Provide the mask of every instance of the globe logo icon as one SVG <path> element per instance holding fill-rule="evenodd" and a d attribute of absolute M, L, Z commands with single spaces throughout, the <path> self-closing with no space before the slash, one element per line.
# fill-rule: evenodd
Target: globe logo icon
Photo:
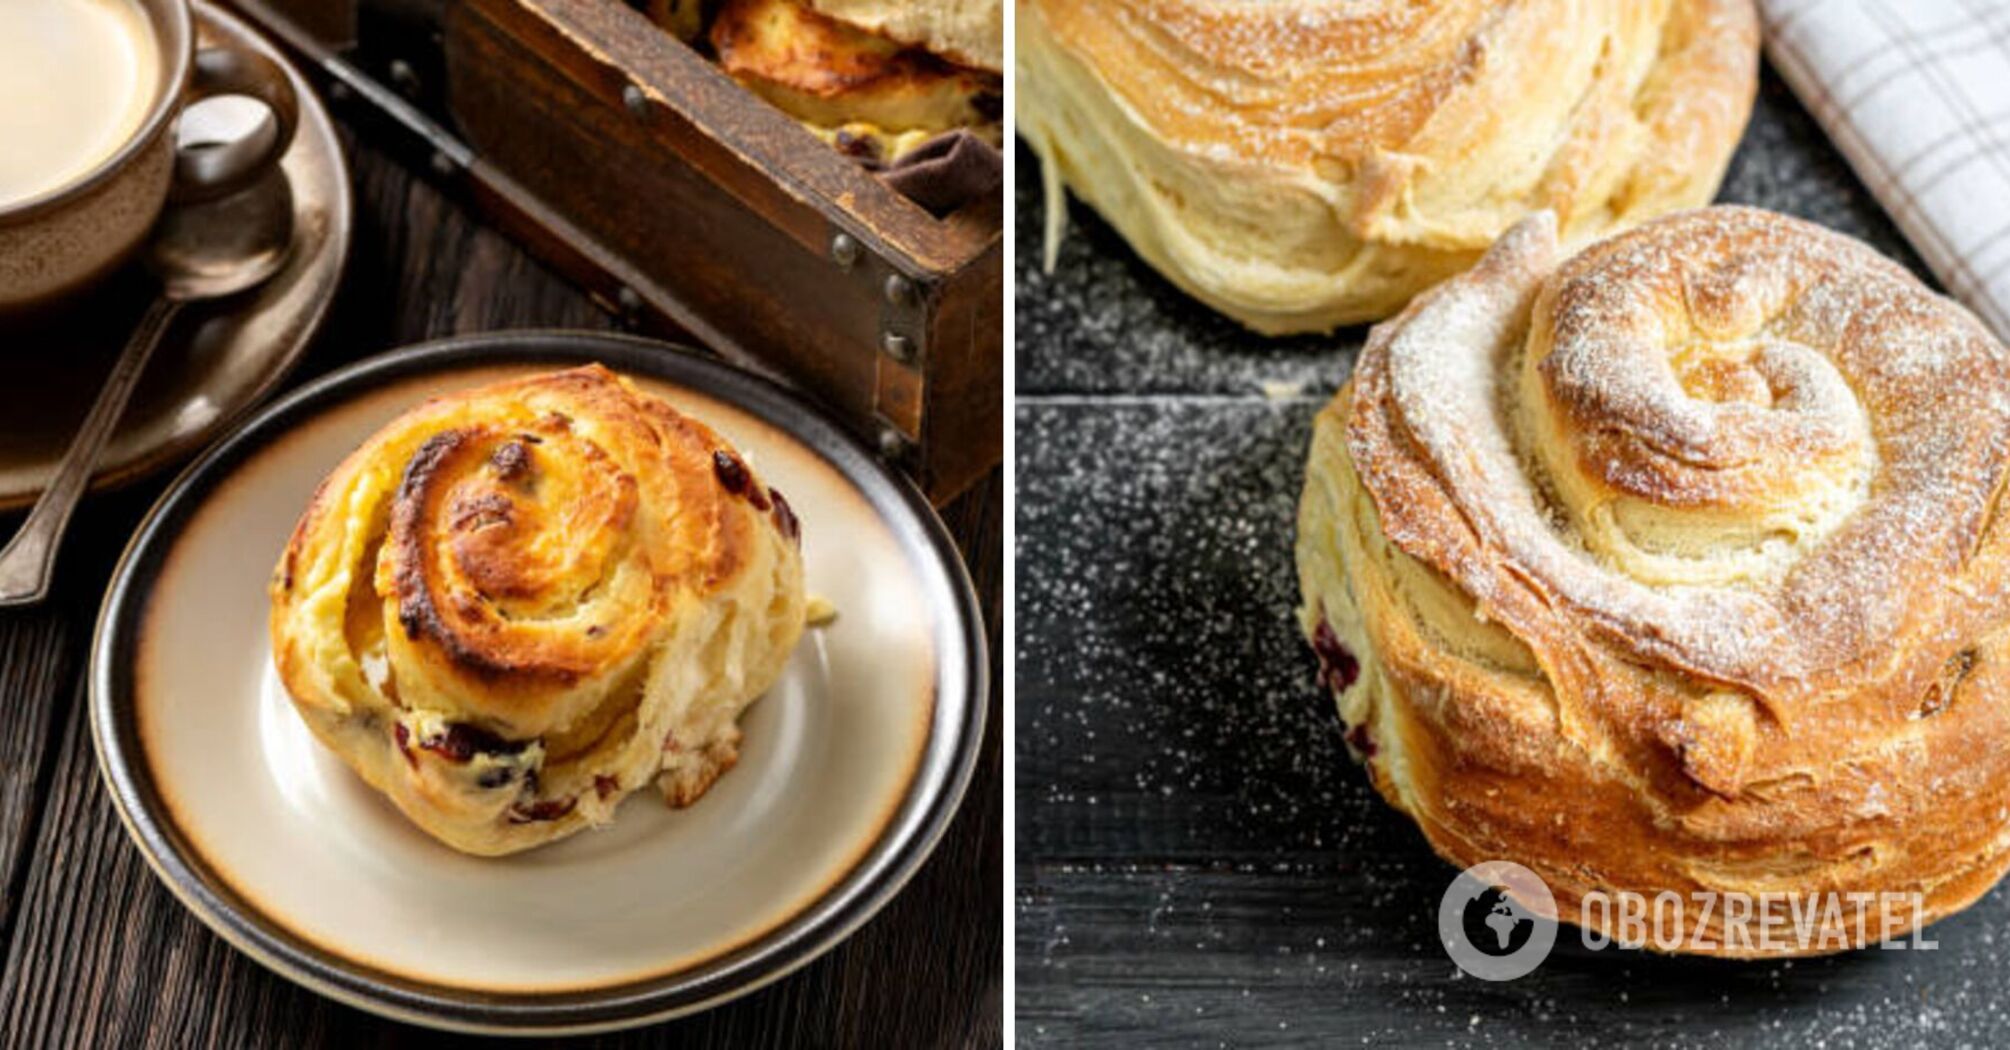
<path fill-rule="evenodd" d="M 1525 911 L 1517 906 L 1500 886 L 1489 886 L 1467 903 L 1463 916 L 1465 937 L 1472 945 L 1488 955 L 1507 956 L 1525 945 L 1533 934 L 1535 922 Z"/>
<path fill-rule="evenodd" d="M 1508 861 L 1487 861 L 1462 871 L 1448 889 L 1440 905 L 1440 935 L 1449 956 L 1466 973 L 1485 980 L 1510 980 L 1531 972 L 1550 953 L 1556 937 L 1555 902 L 1546 885 L 1531 870 Z"/>

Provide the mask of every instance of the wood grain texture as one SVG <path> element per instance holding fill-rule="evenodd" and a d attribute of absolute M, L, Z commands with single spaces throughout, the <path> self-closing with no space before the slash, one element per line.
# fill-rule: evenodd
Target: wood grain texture
<path fill-rule="evenodd" d="M 520 187 L 578 231 L 559 259 L 611 252 L 626 291 L 729 357 L 787 371 L 848 418 L 869 428 L 888 423 L 918 445 L 913 462 L 925 490 L 938 501 L 960 493 L 1000 460 L 1002 428 L 1002 193 L 937 219 L 723 74 L 709 57 L 673 41 L 629 5 L 602 0 L 475 0 L 443 8 L 443 38 L 453 124 L 481 159 L 478 174 L 507 199 Z M 918 359 L 900 364 L 880 350 L 888 333 L 901 334 L 921 349 Z M 832 238 L 842 231 L 864 248 L 855 264 L 833 263 Z M 889 303 L 884 285 L 897 272 L 914 295 Z"/>
<path fill-rule="evenodd" d="M 1041 273 L 1037 251 L 1018 254 L 1016 800 L 1017 1037 L 1022 1047 L 1239 1046 L 2000 1046 L 2010 1043 L 2010 969 L 1999 944 L 2010 924 L 2010 893 L 2000 886 L 1967 912 L 1931 927 L 1937 951 L 1867 951 L 1827 959 L 1746 964 L 1585 950 L 1571 931 L 1534 975 L 1499 984 L 1463 977 L 1439 946 L 1434 913 L 1455 872 L 1432 854 L 1411 822 L 1384 804 L 1349 758 L 1295 622 L 1294 515 L 1313 415 L 1347 376 L 1362 330 L 1279 341 L 1259 339 L 1179 295 L 1078 203 L 1056 272 Z M 1769 206 L 1849 233 L 1919 270 L 1918 261 L 1785 88 L 1770 75 L 1721 199 Z M 1043 215 L 1037 163 L 1020 153 L 1015 231 L 1021 246 L 1038 243 Z"/>
<path fill-rule="evenodd" d="M 59 568 L 57 599 L 44 607 L 0 616 L 0 694 L 9 710 L 0 727 L 0 925 L 8 952 L 0 979 L 0 1046 L 429 1046 L 459 1042 L 422 1029 L 390 1023 L 306 991 L 264 970 L 208 931 L 176 902 L 129 843 L 98 777 L 82 696 L 88 637 L 109 570 L 164 480 L 87 504 Z M 593 1041 L 604 1046 L 994 1046 L 1002 1039 L 1002 837 L 1000 716 L 996 691 L 980 768 L 965 804 L 933 857 L 890 906 L 836 950 L 769 988 L 707 1014 Z M 289 386 L 355 358 L 429 337 L 513 327 L 612 327 L 583 293 L 553 277 L 506 240 L 366 144 L 350 141 L 359 219 L 350 269 L 329 326 Z M 997 472 L 944 513 L 964 548 L 992 623 L 998 623 L 1000 483 Z"/>

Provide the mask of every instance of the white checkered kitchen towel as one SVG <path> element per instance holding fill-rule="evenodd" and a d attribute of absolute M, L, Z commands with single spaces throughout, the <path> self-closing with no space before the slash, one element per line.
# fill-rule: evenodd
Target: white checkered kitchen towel
<path fill-rule="evenodd" d="M 1775 65 L 1950 293 L 1979 314 L 2003 339 L 2010 340 L 2010 0 L 1761 0 L 1768 52 Z"/>

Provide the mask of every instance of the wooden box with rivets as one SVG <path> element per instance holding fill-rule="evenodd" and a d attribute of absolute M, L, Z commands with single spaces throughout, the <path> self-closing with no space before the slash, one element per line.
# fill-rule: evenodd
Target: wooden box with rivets
<path fill-rule="evenodd" d="M 340 112 L 403 141 L 437 175 L 636 327 L 690 336 L 727 358 L 773 374 L 827 403 L 883 454 L 902 463 L 936 502 L 946 501 L 998 463 L 1002 452 L 1002 193 L 937 218 L 746 90 L 621 0 L 235 0 L 234 6 L 282 39 L 314 69 Z"/>

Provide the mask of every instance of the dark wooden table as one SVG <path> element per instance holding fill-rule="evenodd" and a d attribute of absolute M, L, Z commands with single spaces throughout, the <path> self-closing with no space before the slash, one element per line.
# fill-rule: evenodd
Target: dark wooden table
<path fill-rule="evenodd" d="M 1815 961 L 1738 964 L 1583 951 L 1570 927 L 1535 975 L 1497 985 L 1460 976 L 1437 943 L 1435 908 L 1455 872 L 1431 853 L 1412 824 L 1381 802 L 1345 753 L 1331 699 L 1314 686 L 1314 662 L 1295 629 L 1294 513 L 1312 417 L 1345 377 L 1363 333 L 1265 341 L 1187 301 L 1079 203 L 1055 274 L 1037 270 L 1042 216 L 1037 163 L 1022 148 L 1018 178 L 1016 607 L 1017 1037 L 1024 1046 L 1465 1045 L 1524 1042 L 1588 1045 L 2001 1046 L 2010 1043 L 2010 964 L 1996 948 L 2010 937 L 2010 897 L 1999 887 L 1965 914 L 1932 927 L 1937 952 L 1869 951 Z M 1789 92 L 1770 75 L 1721 199 L 1766 205 L 1851 233 L 1918 269 L 1918 261 Z"/>
<path fill-rule="evenodd" d="M 440 1034 L 388 1022 L 318 996 L 271 974 L 209 932 L 159 884 L 123 831 L 99 779 L 85 714 L 84 687 L 90 632 L 111 567 L 138 520 L 166 485 L 159 478 L 85 504 L 65 547 L 52 601 L 31 611 L 0 611 L 0 935 L 7 952 L 0 987 L 0 1046 L 437 1046 Z M 829 954 L 773 986 L 705 1014 L 604 1039 L 608 1046 L 989 1046 L 1002 1041 L 1002 779 L 999 693 L 995 690 L 980 765 L 962 809 L 931 859 L 884 912 Z M 612 322 L 585 297 L 390 158 L 348 136 L 358 219 L 351 264 L 330 322 L 291 384 L 356 358 L 434 336 L 520 327 L 611 328 Z M 997 472 L 943 512 L 969 563 L 997 645 L 1003 488 Z"/>

